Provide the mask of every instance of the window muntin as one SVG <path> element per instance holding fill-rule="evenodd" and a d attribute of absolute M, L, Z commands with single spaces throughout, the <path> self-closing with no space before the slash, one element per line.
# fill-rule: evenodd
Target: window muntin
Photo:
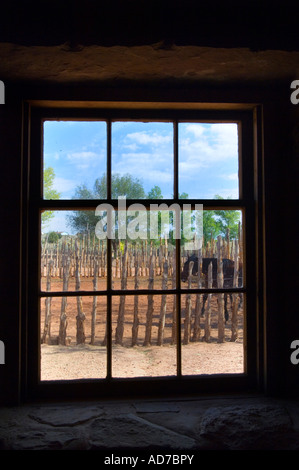
<path fill-rule="evenodd" d="M 200 375 L 206 372 L 200 372 L 200 368 L 193 367 L 193 371 L 184 365 L 184 353 L 183 353 L 185 345 L 183 345 L 183 314 L 185 299 L 183 295 L 182 285 L 180 286 L 175 282 L 173 283 L 177 285 L 174 288 L 173 303 L 180 306 L 177 313 L 177 325 L 179 324 L 179 316 L 181 323 L 181 329 L 177 327 L 177 333 L 180 329 L 180 334 L 179 334 L 181 341 L 175 345 L 175 351 L 180 350 L 176 356 L 177 360 L 176 365 L 176 374 L 180 376 L 182 374 L 189 375 Z M 244 205 L 241 200 L 225 200 L 226 204 L 223 204 L 223 200 L 213 199 L 209 199 L 208 206 L 211 210 L 223 208 L 223 210 L 240 210 L 244 211 Z M 107 323 L 106 327 L 111 337 L 111 341 L 107 341 L 107 377 L 113 376 L 112 369 L 113 371 L 113 353 L 112 328 L 113 322 L 110 313 L 107 313 Z M 179 157 L 179 153 L 175 149 L 179 149 L 178 139 L 176 142 L 176 132 L 174 132 L 174 160 L 173 169 L 174 175 L 173 179 L 174 189 L 173 194 L 180 197 L 179 190 L 180 186 Z M 119 290 L 113 296 L 113 282 L 108 281 L 107 291 L 101 291 L 101 298 L 106 296 L 107 304 L 107 312 L 113 312 L 112 311 L 112 305 L 117 303 L 117 302 L 121 297 Z M 109 158 L 111 166 L 112 159 L 108 149 L 107 167 L 108 171 L 107 186 L 107 193 L 112 195 L 111 186 L 111 178 L 109 184 Z M 81 211 L 85 207 L 87 207 L 86 200 L 82 199 L 77 201 L 76 208 L 82 204 Z M 243 372 L 247 371 L 244 362 L 246 359 L 243 354 L 239 358 L 243 365 Z M 49 207 L 49 205 L 44 205 L 41 200 L 40 209 L 42 211 Z M 57 202 L 57 208 L 59 205 L 59 211 L 60 213 L 63 206 L 63 201 Z M 71 210 L 66 201 L 64 209 L 70 213 Z M 151 201 L 146 199 L 142 202 L 148 207 Z M 153 298 L 157 300 L 159 297 L 157 292 L 153 292 Z M 82 289 L 82 299 L 89 293 Z M 240 294 L 244 296 L 246 289 L 242 287 Z M 219 374 L 216 368 L 210 373 L 215 374 Z M 79 293 L 75 291 L 74 294 L 74 298 L 77 299 Z M 132 292 L 126 292 L 126 297 L 132 296 Z M 173 122 L 174 129 L 178 126 L 178 122 Z M 145 294 L 141 291 L 137 297 L 142 298 L 140 297 Z M 110 244 L 110 257 L 112 252 L 110 242 L 108 240 L 108 245 Z M 191 198 L 193 205 L 196 198 Z M 46 294 L 42 292 L 41 297 L 43 298 Z M 57 298 L 57 291 L 53 297 L 53 298 Z M 72 294 L 71 292 L 67 296 L 71 298 Z M 159 377 L 159 371 L 154 375 Z M 59 378 L 57 377 L 51 380 L 59 380 Z M 109 148 L 108 137 L 107 142 L 107 147 Z M 106 201 L 112 202 L 108 197 Z M 178 202 L 176 198 L 172 200 Z M 193 301 L 194 306 L 197 301 Z M 118 376 L 122 376 L 121 371 Z M 215 294 L 219 297 L 220 293 Z M 161 202 L 159 199 L 155 202 Z M 108 126 L 109 128 L 109 121 L 107 121 Z M 55 201 L 53 206 L 56 207 Z M 176 247 L 180 247 L 178 243 Z M 110 265 L 108 261 L 106 265 Z M 182 263 L 179 267 L 182 268 Z M 167 295 L 170 295 L 167 290 Z M 107 280 L 110 279 L 108 275 Z M 238 187 L 240 182 L 238 181 Z M 235 292 L 233 289 L 233 295 Z"/>

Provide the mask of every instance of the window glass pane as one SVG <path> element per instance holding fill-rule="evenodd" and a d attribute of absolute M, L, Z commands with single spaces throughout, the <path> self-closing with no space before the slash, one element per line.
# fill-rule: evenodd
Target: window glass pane
<path fill-rule="evenodd" d="M 174 219 L 177 213 L 180 221 L 180 208 L 173 210 L 165 204 L 166 210 L 148 210 L 141 203 L 127 206 L 124 202 L 122 211 L 119 203 L 117 210 L 104 204 L 96 208 L 99 219 L 96 230 L 96 236 L 100 239 L 106 239 L 107 233 L 111 240 L 112 252 L 112 288 L 117 289 L 164 289 L 175 287 L 175 273 L 176 267 L 175 248 L 176 244 L 175 235 L 175 224 Z M 163 205 L 152 204 L 158 209 Z"/>
<path fill-rule="evenodd" d="M 175 258 L 175 246 L 166 244 L 164 240 L 160 240 L 160 242 L 148 244 L 147 241 L 143 241 L 132 243 L 125 241 L 120 241 L 113 244 L 112 277 L 112 283 L 113 289 L 163 289 L 174 288 L 176 279 L 175 272 L 176 261 Z"/>
<path fill-rule="evenodd" d="M 44 199 L 98 199 L 106 197 L 106 171 L 107 151 L 106 122 L 80 121 L 44 121 L 44 153 L 43 157 L 44 179 L 43 195 Z"/>
<path fill-rule="evenodd" d="M 112 322 L 113 345 L 112 352 L 112 376 L 117 377 L 167 376 L 176 375 L 177 370 L 176 361 L 176 333 L 175 329 L 176 321 L 175 295 L 149 295 L 140 295 L 113 297 Z"/>
<path fill-rule="evenodd" d="M 41 290 L 50 292 L 57 291 L 100 290 L 106 289 L 107 283 L 107 244 L 106 240 L 99 240 L 95 234 L 95 226 L 98 220 L 95 215 L 95 211 L 44 211 L 42 215 L 41 260 Z"/>
<path fill-rule="evenodd" d="M 231 198 L 234 199 L 239 199 L 239 167 L 238 144 L 238 125 L 235 123 L 179 123 L 179 192 L 180 198 L 201 199 L 214 199 L 218 196 L 225 199 Z"/>
<path fill-rule="evenodd" d="M 171 198 L 173 195 L 173 124 L 161 122 L 114 122 L 112 125 L 112 198 L 117 198 L 124 195 L 128 199 L 141 199 L 148 198 L 152 199 Z"/>
<path fill-rule="evenodd" d="M 188 375 L 236 373 L 244 373 L 244 353 L 243 342 L 244 304 L 243 300 L 244 294 L 211 294 L 207 295 L 201 294 L 184 294 L 181 299 L 181 328 L 182 350 L 182 375 Z M 227 317 L 225 314 L 225 305 L 227 301 Z"/>
<path fill-rule="evenodd" d="M 67 380 L 89 378 L 106 378 L 106 347 L 105 343 L 106 325 L 106 298 L 101 296 L 91 297 L 52 297 L 42 298 L 40 303 L 41 313 L 41 380 Z"/>
<path fill-rule="evenodd" d="M 189 245 L 186 244 L 184 240 L 181 240 L 181 284 L 182 288 L 222 288 L 226 289 L 243 287 L 244 283 L 243 268 L 243 246 L 242 223 L 242 212 L 239 210 L 221 210 L 207 211 L 203 210 L 203 238 L 202 245 L 196 249 L 188 249 Z"/>

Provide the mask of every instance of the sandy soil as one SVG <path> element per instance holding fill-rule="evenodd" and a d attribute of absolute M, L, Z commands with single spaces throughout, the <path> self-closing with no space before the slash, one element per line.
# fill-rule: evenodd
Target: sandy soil
<path fill-rule="evenodd" d="M 42 359 L 41 380 L 55 380 L 87 378 L 106 378 L 106 352 L 104 348 L 99 346 L 83 345 L 63 346 L 41 345 Z M 176 374 L 176 351 L 174 346 L 154 346 L 148 347 L 136 346 L 132 348 L 114 346 L 112 353 L 112 369 L 114 377 L 134 377 L 157 376 L 167 376 Z M 243 363 L 243 346 L 241 342 L 212 344 L 202 342 L 183 346 L 182 354 L 182 374 L 187 375 L 230 373 L 240 373 L 244 372 Z"/>
<path fill-rule="evenodd" d="M 168 376 L 176 374 L 176 346 L 171 344 L 174 295 L 168 295 L 163 345 L 157 347 L 157 338 L 162 295 L 154 296 L 154 310 L 151 345 L 143 346 L 145 334 L 146 316 L 148 301 L 148 296 L 140 296 L 138 306 L 139 324 L 137 345 L 132 348 L 132 329 L 134 309 L 134 296 L 126 296 L 123 346 L 115 345 L 115 333 L 119 304 L 119 297 L 115 297 L 112 304 L 112 376 L 118 377 Z M 68 297 L 67 314 L 67 327 L 68 345 L 46 344 L 41 344 L 41 380 L 75 379 L 82 378 L 106 378 L 107 353 L 103 341 L 105 336 L 106 322 L 106 302 L 105 297 L 97 296 L 97 313 L 95 343 L 90 345 L 91 323 L 91 314 L 94 297 L 82 297 L 83 310 L 86 316 L 85 323 L 86 344 L 76 345 L 76 329 L 77 299 L 72 297 Z M 218 344 L 217 295 L 212 295 L 211 312 L 211 342 L 204 342 L 204 318 L 201 318 L 201 335 L 199 341 L 182 344 L 182 374 L 189 375 L 227 373 L 240 373 L 244 372 L 243 333 L 243 310 L 239 308 L 238 319 L 238 329 L 239 335 L 237 341 L 231 342 L 231 319 L 225 324 L 225 342 Z M 55 344 L 59 331 L 59 327 L 61 307 L 61 297 L 52 298 L 51 340 Z M 45 301 L 44 297 L 41 301 L 41 332 L 43 332 L 44 324 Z M 182 296 L 182 336 L 184 332 L 184 317 L 186 306 L 186 296 Z M 52 290 L 61 290 L 61 284 L 59 280 L 52 282 Z M 192 294 L 192 308 L 194 313 L 196 296 Z M 81 289 L 91 288 L 82 282 Z"/>

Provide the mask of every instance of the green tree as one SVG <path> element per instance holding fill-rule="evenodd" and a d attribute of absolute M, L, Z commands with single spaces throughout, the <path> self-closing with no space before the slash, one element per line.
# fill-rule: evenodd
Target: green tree
<path fill-rule="evenodd" d="M 62 239 L 62 235 L 60 233 L 53 231 L 52 231 L 48 234 L 48 238 L 47 239 L 49 243 L 57 243 L 57 242 L 61 237 Z"/>
<path fill-rule="evenodd" d="M 145 192 L 141 181 L 129 174 L 121 175 L 115 173 L 112 175 L 111 184 L 111 195 L 112 199 L 116 199 L 119 197 L 123 196 L 129 199 L 141 199 L 145 198 Z M 94 189 L 92 193 L 94 199 L 105 199 L 107 196 L 106 188 L 107 186 L 106 173 L 100 178 L 96 179 L 94 186 Z"/>
<path fill-rule="evenodd" d="M 159 186 L 155 185 L 148 193 L 147 198 L 150 199 L 163 199 L 163 197 L 161 189 Z"/>
<path fill-rule="evenodd" d="M 205 244 L 206 242 L 211 240 L 211 238 L 215 239 L 219 234 L 219 228 L 215 219 L 215 212 L 210 210 L 204 210 L 203 213 L 203 234 Z"/>
<path fill-rule="evenodd" d="M 55 173 L 52 167 L 48 167 L 44 169 L 43 180 L 43 191 L 44 199 L 51 200 L 55 200 L 59 199 L 61 194 L 56 191 L 53 187 L 55 178 Z M 54 215 L 53 211 L 46 211 L 42 213 L 42 224 L 44 228 L 50 220 L 54 217 Z"/>
<path fill-rule="evenodd" d="M 237 210 L 224 210 L 220 209 L 218 210 L 208 211 L 204 211 L 203 218 L 203 231 L 205 243 L 211 240 L 211 238 L 216 239 L 218 235 L 225 236 L 229 228 L 230 234 L 230 239 L 234 239 L 238 237 L 239 227 L 239 223 L 241 219 L 241 212 Z M 224 199 L 224 198 L 216 194 L 215 199 Z"/>
<path fill-rule="evenodd" d="M 144 199 L 146 195 L 141 181 L 129 174 L 121 175 L 113 173 L 111 181 L 111 192 L 112 200 L 122 196 L 128 199 Z M 88 189 L 85 185 L 78 186 L 75 192 L 74 199 L 98 199 L 107 200 L 107 182 L 105 174 L 100 178 L 96 179 L 92 190 Z M 87 230 L 93 231 L 99 219 L 95 214 L 94 211 L 78 211 L 68 216 L 68 222 L 71 227 L 77 231 L 80 232 Z M 154 186 L 147 195 L 152 195 L 152 198 L 163 198 L 161 190 L 158 186 Z"/>

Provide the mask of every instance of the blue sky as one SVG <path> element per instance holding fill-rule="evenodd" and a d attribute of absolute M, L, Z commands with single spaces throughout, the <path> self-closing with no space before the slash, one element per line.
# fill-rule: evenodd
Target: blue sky
<path fill-rule="evenodd" d="M 238 198 L 238 137 L 237 124 L 231 123 L 179 123 L 179 193 L 187 193 L 190 198 L 198 198 L 209 199 L 218 194 L 225 198 Z M 55 173 L 55 189 L 60 192 L 62 199 L 70 199 L 74 196 L 76 187 L 84 184 L 91 190 L 96 179 L 106 172 L 106 123 L 99 121 L 45 121 L 44 126 L 44 167 L 52 166 Z M 114 122 L 112 126 L 112 172 L 120 174 L 130 173 L 134 177 L 140 179 L 143 184 L 146 193 L 155 185 L 160 186 L 164 198 L 171 198 L 173 193 L 173 124 L 166 122 Z M 57 214 L 46 230 L 70 231 L 63 222 L 62 214 Z"/>

